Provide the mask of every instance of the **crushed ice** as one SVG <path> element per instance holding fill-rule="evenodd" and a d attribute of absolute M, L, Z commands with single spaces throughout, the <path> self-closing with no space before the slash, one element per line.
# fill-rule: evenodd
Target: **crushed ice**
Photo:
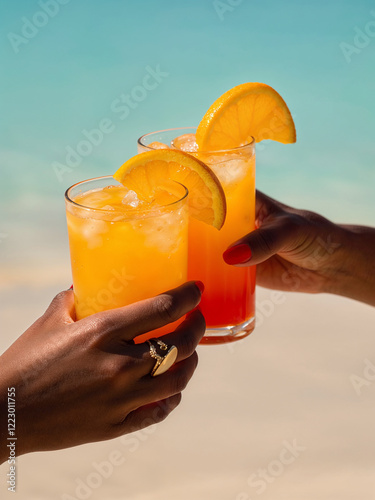
<path fill-rule="evenodd" d="M 171 144 L 172 146 L 185 152 L 194 152 L 198 151 L 198 146 L 196 142 L 195 135 L 195 134 L 190 133 L 188 134 L 184 134 L 175 138 L 172 142 Z"/>
<path fill-rule="evenodd" d="M 128 190 L 128 191 L 123 198 L 122 201 L 123 204 L 126 205 L 130 206 L 134 208 L 138 207 L 140 200 L 139 200 L 136 192 L 132 190 Z"/>

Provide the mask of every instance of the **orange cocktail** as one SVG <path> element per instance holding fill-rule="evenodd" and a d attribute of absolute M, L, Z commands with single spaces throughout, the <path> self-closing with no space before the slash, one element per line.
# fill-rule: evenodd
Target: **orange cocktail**
<path fill-rule="evenodd" d="M 188 277 L 200 276 L 206 287 L 206 291 L 203 295 L 201 303 L 209 330 L 206 335 L 206 341 L 213 337 L 217 340 L 225 341 L 247 335 L 253 330 L 255 317 L 255 279 L 256 271 L 255 267 L 236 267 L 226 264 L 223 259 L 223 253 L 234 242 L 254 229 L 255 219 L 255 145 L 252 143 L 235 150 L 210 153 L 192 153 L 206 163 L 215 173 L 219 179 L 226 195 L 227 209 L 226 220 L 222 229 L 218 231 L 195 220 L 191 220 L 189 224 L 189 246 Z"/>
<path fill-rule="evenodd" d="M 77 320 L 100 311 L 126 305 L 158 294 L 182 284 L 187 279 L 187 248 L 188 226 L 187 190 L 180 184 L 175 183 L 173 194 L 162 191 L 152 203 L 142 203 L 134 192 L 124 187 L 110 176 L 80 182 L 66 191 L 67 218 Z"/>
<path fill-rule="evenodd" d="M 253 330 L 255 315 L 255 268 L 230 266 L 224 262 L 222 254 L 232 243 L 254 229 L 255 217 L 255 142 L 231 150 L 198 152 L 195 140 L 195 128 L 173 129 L 147 134 L 139 139 L 139 153 L 162 144 L 185 151 L 206 163 L 216 174 L 225 192 L 227 207 L 226 221 L 220 231 L 198 220 L 189 218 L 189 245 L 188 278 L 204 281 L 205 289 L 200 306 L 206 319 L 207 331 L 203 343 L 225 342 L 246 336 Z"/>

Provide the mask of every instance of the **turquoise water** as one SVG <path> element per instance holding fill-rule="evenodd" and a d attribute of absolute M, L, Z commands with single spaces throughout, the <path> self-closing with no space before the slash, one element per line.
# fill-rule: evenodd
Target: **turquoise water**
<path fill-rule="evenodd" d="M 262 1 L 239 0 L 178 2 L 170 0 L 129 2 L 65 0 L 66 4 L 19 0 L 8 5 L 2 16 L 2 42 L 0 52 L 4 70 L 0 82 L 2 95 L 0 147 L 1 161 L 0 206 L 0 251 L 6 259 L 36 259 L 40 255 L 67 252 L 63 198 L 65 189 L 78 180 L 113 173 L 123 161 L 136 152 L 136 140 L 141 134 L 163 128 L 197 125 L 209 105 L 227 89 L 247 81 L 267 82 L 282 94 L 294 115 L 298 134 L 298 144 L 285 146 L 275 143 L 262 143 L 257 152 L 258 187 L 284 202 L 316 210 L 337 221 L 374 223 L 375 151 L 374 137 L 375 125 L 374 83 L 375 79 L 375 4 L 371 1 Z M 67 170 L 67 152 L 78 148 L 82 155 L 72 154 Z M 89 135 L 93 144 L 81 145 Z"/>

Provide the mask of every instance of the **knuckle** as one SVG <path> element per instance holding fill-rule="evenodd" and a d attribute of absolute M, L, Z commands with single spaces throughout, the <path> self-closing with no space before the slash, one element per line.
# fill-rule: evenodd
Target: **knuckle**
<path fill-rule="evenodd" d="M 291 234 L 295 231 L 300 227 L 302 222 L 302 217 L 301 219 L 300 215 L 295 214 L 290 213 L 283 215 L 278 219 L 278 223 L 280 228 L 283 232 L 286 232 Z"/>
<path fill-rule="evenodd" d="M 174 394 L 181 393 L 186 387 L 188 383 L 190 378 L 186 372 L 186 370 L 184 370 L 180 369 L 176 370 L 173 376 L 173 380 L 172 384 L 173 388 L 173 392 Z"/>
<path fill-rule="evenodd" d="M 274 252 L 274 250 L 276 243 L 275 235 L 270 231 L 265 232 L 267 231 L 260 230 L 258 234 L 258 245 L 261 252 L 265 254 L 269 254 Z"/>
<path fill-rule="evenodd" d="M 120 356 L 116 355 L 116 362 L 115 369 L 117 376 L 121 377 L 121 379 L 133 380 L 137 375 L 140 371 L 144 372 L 144 367 L 146 363 L 149 363 L 150 357 L 149 350 L 141 353 L 137 352 L 135 349 L 129 348 L 126 351 L 124 350 L 121 351 Z"/>
<path fill-rule="evenodd" d="M 153 412 L 152 416 L 154 421 L 154 423 L 158 423 L 164 420 L 180 403 L 182 398 L 181 393 L 177 393 L 166 401 L 160 402 L 156 407 Z"/>
<path fill-rule="evenodd" d="M 119 373 L 121 372 L 121 368 L 118 363 L 117 363 L 112 359 L 105 359 L 100 363 L 99 374 L 101 380 L 104 381 L 107 387 L 112 388 L 117 385 L 118 377 Z"/>
<path fill-rule="evenodd" d="M 109 311 L 103 311 L 83 319 L 85 329 L 92 337 L 92 342 L 95 343 L 99 340 L 104 338 L 107 334 L 112 333 L 118 330 L 119 326 L 118 322 L 115 321 L 111 314 L 109 314 Z"/>
<path fill-rule="evenodd" d="M 95 331 L 99 333 L 104 332 L 102 333 L 109 331 L 113 329 L 117 326 L 115 322 L 112 318 L 110 314 L 107 313 L 107 311 L 104 311 L 89 317 L 89 321 L 91 328 Z"/>
<path fill-rule="evenodd" d="M 177 331 L 179 335 L 178 342 L 178 347 L 181 353 L 183 353 L 185 357 L 191 356 L 194 352 L 196 348 L 198 343 L 203 336 L 205 332 L 206 328 L 206 323 L 205 319 L 203 315 L 200 310 L 195 310 L 189 318 L 189 320 L 181 324 Z"/>
<path fill-rule="evenodd" d="M 166 323 L 170 323 L 175 321 L 179 319 L 181 315 L 180 310 L 181 312 L 181 306 L 178 299 L 173 295 L 164 294 L 155 298 L 156 300 L 155 306 L 156 310 L 162 321 Z"/>
<path fill-rule="evenodd" d="M 203 335 L 206 329 L 206 321 L 204 316 L 200 310 L 197 310 L 197 313 L 195 318 L 196 324 L 195 323 L 195 328 L 198 332 L 198 333 Z"/>
<path fill-rule="evenodd" d="M 327 223 L 329 221 L 322 216 L 321 215 L 314 212 L 308 211 L 302 211 L 301 215 L 301 219 L 302 217 L 304 223 L 306 224 L 306 222 L 314 226 L 318 226 L 318 227 Z"/>
<path fill-rule="evenodd" d="M 180 393 L 185 389 L 189 382 L 197 366 L 198 362 L 198 356 L 195 350 L 193 354 L 183 361 L 178 364 L 173 374 L 172 385 L 173 383 L 173 394 Z"/>
<path fill-rule="evenodd" d="M 84 342 L 88 349 L 94 349 L 99 346 L 101 346 L 104 340 L 105 333 L 107 332 L 107 328 L 102 319 L 94 316 L 92 317 L 84 318 L 82 321 L 83 323 L 79 325 L 79 329 L 82 333 L 82 341 Z"/>
<path fill-rule="evenodd" d="M 138 358 L 131 356 L 121 356 L 122 359 L 118 362 L 117 372 L 119 375 L 122 374 L 128 375 L 133 372 L 144 362 L 142 358 Z"/>
<path fill-rule="evenodd" d="M 184 330 L 179 343 L 179 349 L 183 352 L 185 356 L 189 356 L 193 354 L 196 348 L 198 340 L 203 334 L 205 329 L 198 329 L 192 325 Z M 191 334 L 194 332 L 198 333 L 198 335 Z"/>
<path fill-rule="evenodd" d="M 116 399 L 118 393 L 122 394 L 123 392 L 124 383 L 130 384 L 134 376 L 134 367 L 139 365 L 139 360 L 129 356 L 113 357 L 106 357 L 100 364 L 98 371 L 98 376 L 109 398 L 115 397 Z"/>

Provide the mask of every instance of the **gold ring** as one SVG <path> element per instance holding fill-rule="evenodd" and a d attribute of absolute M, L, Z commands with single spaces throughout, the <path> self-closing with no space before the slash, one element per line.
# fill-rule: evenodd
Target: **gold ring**
<path fill-rule="evenodd" d="M 151 372 L 151 376 L 157 376 L 162 374 L 166 372 L 173 365 L 177 358 L 178 351 L 177 347 L 173 345 L 169 346 L 159 339 L 151 339 L 147 340 L 150 350 L 150 356 L 156 360 L 155 364 Z M 163 355 L 158 354 L 157 349 L 154 343 L 156 343 L 159 348 L 162 352 L 166 351 L 167 352 Z"/>

